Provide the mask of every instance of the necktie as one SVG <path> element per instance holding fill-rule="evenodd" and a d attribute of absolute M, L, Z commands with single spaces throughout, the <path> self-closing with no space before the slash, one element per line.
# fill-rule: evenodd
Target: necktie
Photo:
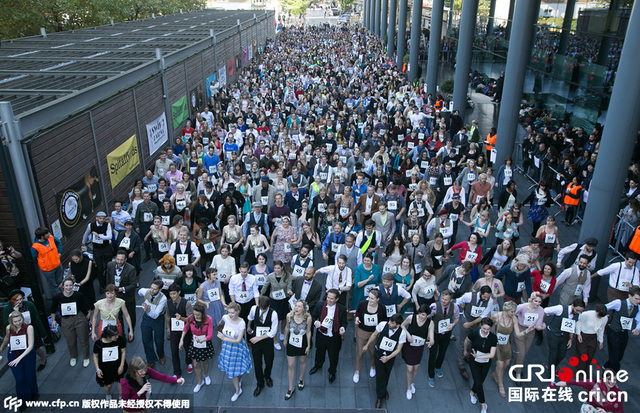
<path fill-rule="evenodd" d="M 443 316 L 446 317 L 447 315 L 447 307 L 443 307 Z"/>
<path fill-rule="evenodd" d="M 581 280 L 583 274 L 583 271 L 580 271 L 578 279 L 578 281 L 582 281 Z"/>
<path fill-rule="evenodd" d="M 342 282 L 342 272 L 340 272 L 339 277 L 339 284 L 343 283 Z"/>
<path fill-rule="evenodd" d="M 390 298 L 391 296 L 391 292 L 389 287 L 387 290 L 387 298 Z"/>
<path fill-rule="evenodd" d="M 156 298 L 158 296 L 152 296 L 150 301 L 153 303 L 153 302 Z"/>
<path fill-rule="evenodd" d="M 242 287 L 242 291 L 246 291 L 246 285 L 244 281 L 243 280 Z"/>
<path fill-rule="evenodd" d="M 628 316 L 631 317 L 634 307 L 633 305 L 629 305 L 628 308 Z"/>

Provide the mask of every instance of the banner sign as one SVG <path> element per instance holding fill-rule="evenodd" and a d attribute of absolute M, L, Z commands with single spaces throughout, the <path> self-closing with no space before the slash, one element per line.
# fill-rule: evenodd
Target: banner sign
<path fill-rule="evenodd" d="M 226 83 L 227 79 L 226 68 L 227 67 L 223 66 L 222 67 L 218 69 L 218 75 L 221 87 L 224 87 Z"/>
<path fill-rule="evenodd" d="M 102 202 L 101 193 L 97 170 L 95 165 L 89 171 L 74 184 L 67 188 L 55 194 L 59 215 L 59 221 L 62 234 L 66 236 L 70 236 L 76 227 L 82 227 L 87 218 L 96 210 L 100 209 Z M 54 226 L 54 233 L 57 232 Z"/>
<path fill-rule="evenodd" d="M 153 155 L 156 151 L 162 147 L 164 143 L 168 141 L 168 135 L 166 117 L 166 113 L 162 111 L 162 114 L 151 122 L 146 125 L 147 135 L 150 155 Z"/>
<path fill-rule="evenodd" d="M 135 134 L 113 151 L 107 155 L 107 161 L 110 179 L 112 188 L 114 188 L 131 172 L 140 164 L 139 153 L 136 136 Z"/>
<path fill-rule="evenodd" d="M 235 63 L 234 59 L 230 59 L 227 64 L 227 75 L 232 77 L 235 71 Z"/>
<path fill-rule="evenodd" d="M 188 104 L 186 95 L 179 100 L 171 106 L 172 122 L 173 128 L 174 130 L 178 128 L 182 122 L 188 118 Z"/>

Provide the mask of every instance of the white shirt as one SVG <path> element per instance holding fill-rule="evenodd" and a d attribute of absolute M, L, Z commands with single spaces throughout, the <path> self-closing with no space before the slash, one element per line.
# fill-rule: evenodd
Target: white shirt
<path fill-rule="evenodd" d="M 306 300 L 308 294 L 313 281 L 307 281 L 305 280 L 302 286 L 300 295 L 299 299 L 302 300 Z"/>
<path fill-rule="evenodd" d="M 347 266 L 342 270 L 339 269 L 338 265 L 334 265 L 330 266 L 326 266 L 318 270 L 318 273 L 325 274 L 327 277 L 325 286 L 327 290 L 334 288 L 343 291 L 343 288 L 350 289 L 353 281 L 352 270 Z"/>
<path fill-rule="evenodd" d="M 597 340 L 599 343 L 603 343 L 603 337 L 606 324 L 607 324 L 608 319 L 607 315 L 601 318 L 598 318 L 597 313 L 593 310 L 581 312 L 578 322 L 576 326 L 576 334 L 597 334 Z"/>
<path fill-rule="evenodd" d="M 247 319 L 252 322 L 255 318 L 256 313 L 258 311 L 261 323 L 265 323 L 265 318 L 269 310 L 262 312 L 256 304 L 251 309 Z M 277 328 L 278 324 L 278 316 L 276 311 L 272 311 L 271 320 L 271 324 L 269 332 L 266 335 L 271 338 L 275 337 L 278 330 Z M 256 330 L 255 323 L 252 326 L 254 331 Z"/>
<path fill-rule="evenodd" d="M 404 344 L 406 341 L 406 330 L 404 329 L 403 328 L 398 341 L 398 344 Z M 381 334 L 388 322 L 384 321 L 379 323 L 376 327 L 376 331 Z M 395 329 L 393 329 L 389 328 L 389 333 L 388 337 L 394 336 L 392 335 L 396 333 L 396 332 L 398 328 L 402 328 L 399 326 Z"/>
<path fill-rule="evenodd" d="M 605 304 L 605 307 L 609 310 L 620 311 L 621 307 L 621 300 L 617 299 Z M 638 311 L 635 317 L 636 325 L 635 331 L 636 329 L 637 331 L 640 327 L 640 311 Z M 627 298 L 627 308 L 630 308 L 631 304 Z M 626 314 L 622 314 L 622 316 L 627 316 Z"/>
<path fill-rule="evenodd" d="M 586 304 L 589 298 L 591 287 L 591 274 L 588 267 L 581 276 L 586 277 L 585 283 L 583 285 L 583 300 Z M 556 288 L 563 284 L 571 276 L 573 269 L 573 267 L 566 269 L 557 277 L 556 282 Z M 578 267 L 577 272 L 578 277 L 580 276 L 581 272 Z"/>
<path fill-rule="evenodd" d="M 333 320 L 335 316 L 336 308 L 337 310 L 337 305 L 333 304 L 335 305 L 331 306 L 327 305 L 327 313 L 325 319 L 329 319 Z M 333 327 L 331 328 L 327 328 L 327 332 L 325 333 L 321 331 L 318 331 L 328 337 L 333 337 Z M 324 321 L 319 319 L 320 323 Z"/>
<path fill-rule="evenodd" d="M 589 264 L 588 268 L 591 272 L 595 272 L 595 266 L 597 259 L 597 254 L 594 249 L 594 252 L 590 255 L 585 252 L 586 243 L 580 248 L 580 252 L 577 254 L 576 259 L 574 263 L 570 263 L 570 265 L 577 265 L 580 255 L 587 255 L 592 258 Z M 557 263 L 561 264 L 564 259 L 564 257 L 574 251 L 577 247 L 579 243 L 574 243 L 563 248 L 559 251 L 557 259 Z"/>
<path fill-rule="evenodd" d="M 179 250 L 181 254 L 186 254 L 186 246 L 187 242 L 183 243 L 180 241 L 176 241 L 170 245 L 169 254 L 175 257 L 178 249 L 179 244 Z M 194 259 L 199 258 L 200 254 L 197 245 L 193 242 L 190 243 L 192 258 Z"/>
<path fill-rule="evenodd" d="M 421 276 L 415 283 L 412 290 L 412 298 L 414 302 L 418 302 L 417 296 L 426 299 L 432 299 L 436 290 L 436 281 L 435 276 L 432 275 L 427 281 Z"/>
<path fill-rule="evenodd" d="M 162 292 L 158 292 L 160 299 L 157 305 L 154 305 L 149 301 L 145 299 L 145 303 L 150 306 L 150 311 L 144 313 L 148 316 L 153 319 L 157 319 L 157 318 L 164 313 L 166 302 L 167 301 L 166 297 Z M 150 289 L 144 288 L 140 288 L 138 291 L 138 295 L 141 297 L 145 297 L 148 290 Z"/>
<path fill-rule="evenodd" d="M 476 302 L 472 304 L 472 292 L 468 292 L 464 294 L 457 300 L 457 304 L 460 305 L 465 304 L 475 306 L 481 306 L 481 295 L 479 291 L 477 294 Z M 482 314 L 478 318 L 490 317 L 493 305 L 493 298 L 490 297 L 487 302 L 487 306 L 483 310 Z"/>
<path fill-rule="evenodd" d="M 610 265 L 607 267 L 596 272 L 599 276 L 610 275 L 609 280 L 609 287 L 619 290 L 628 291 L 628 289 L 624 290 L 624 283 L 629 283 L 628 287 L 632 285 L 636 286 L 640 286 L 640 273 L 635 265 L 630 268 L 626 266 L 625 262 L 619 262 Z"/>
<path fill-rule="evenodd" d="M 239 304 L 244 304 L 250 301 L 255 298 L 256 299 L 260 297 L 258 286 L 255 276 L 251 274 L 247 274 L 246 278 L 243 278 L 239 273 L 232 276 L 229 282 L 229 293 L 231 297 L 235 299 Z M 243 282 L 244 282 L 248 296 L 247 300 L 243 301 L 240 301 L 239 298 L 240 293 L 243 292 Z"/>

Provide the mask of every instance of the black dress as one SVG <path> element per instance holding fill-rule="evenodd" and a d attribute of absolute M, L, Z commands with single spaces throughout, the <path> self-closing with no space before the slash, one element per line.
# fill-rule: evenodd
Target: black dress
<path fill-rule="evenodd" d="M 127 363 L 125 361 L 122 375 L 117 372 L 121 362 L 121 349 L 126 348 L 126 341 L 124 337 L 118 335 L 118 338 L 115 342 L 105 343 L 100 339 L 95 342 L 93 350 L 93 353 L 98 355 L 98 364 L 103 376 L 101 379 L 96 373 L 96 382 L 102 387 L 109 385 L 116 382 L 123 378 L 128 369 Z M 117 358 L 112 361 L 103 361 L 105 357 L 113 357 L 117 352 Z"/>
<path fill-rule="evenodd" d="M 307 317 L 306 320 L 299 324 L 295 323 L 294 318 L 295 317 L 291 317 L 289 323 L 289 333 L 288 340 L 286 348 L 286 355 L 290 357 L 304 356 L 308 345 L 307 339 L 306 332 L 307 323 L 311 322 L 311 317 Z M 301 343 L 299 348 L 297 344 L 298 340 Z M 301 339 L 298 338 L 302 335 Z"/>
<path fill-rule="evenodd" d="M 428 339 L 428 333 L 430 324 L 432 321 L 429 316 L 421 328 L 417 322 L 417 314 L 413 314 L 412 320 L 407 329 L 408 333 L 413 337 L 414 343 L 410 344 L 406 342 L 402 349 L 402 357 L 406 365 L 414 366 L 419 365 L 422 359 L 425 346 Z M 422 343 L 418 346 L 416 341 L 420 341 Z"/>

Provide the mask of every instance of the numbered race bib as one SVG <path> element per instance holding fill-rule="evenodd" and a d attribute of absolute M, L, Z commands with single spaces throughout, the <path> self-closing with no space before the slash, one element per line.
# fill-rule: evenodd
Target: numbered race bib
<path fill-rule="evenodd" d="M 261 253 L 265 251 L 267 249 L 264 247 L 259 247 L 254 249 L 254 254 L 256 258 L 260 253 Z"/>
<path fill-rule="evenodd" d="M 126 237 L 122 239 L 119 246 L 121 249 L 128 250 L 130 249 L 131 241 L 131 239 Z"/>
<path fill-rule="evenodd" d="M 411 169 L 407 170 L 405 172 L 406 177 L 409 178 L 411 177 L 413 170 Z"/>
<path fill-rule="evenodd" d="M 520 281 L 522 282 L 518 282 L 517 287 L 517 292 L 521 292 L 525 290 L 526 286 L 525 281 Z"/>
<path fill-rule="evenodd" d="M 576 321 L 572 319 L 564 318 L 562 320 L 561 327 L 561 331 L 573 334 L 575 333 Z"/>
<path fill-rule="evenodd" d="M 337 254 L 343 244 L 335 243 L 337 242 L 332 242 L 331 245 L 331 251 L 336 254 Z"/>
<path fill-rule="evenodd" d="M 505 334 L 499 333 L 497 333 L 498 345 L 503 345 L 503 346 L 507 344 L 510 336 Z"/>
<path fill-rule="evenodd" d="M 103 347 L 102 350 L 102 362 L 110 362 L 117 361 L 119 357 L 119 349 L 116 345 L 112 347 Z"/>
<path fill-rule="evenodd" d="M 388 209 L 391 211 L 395 211 L 399 208 L 397 206 L 397 201 L 388 201 Z"/>
<path fill-rule="evenodd" d="M 628 282 L 624 281 L 623 282 L 619 284 L 619 290 L 624 292 L 628 292 L 629 290 L 629 286 Z"/>
<path fill-rule="evenodd" d="M 469 183 L 473 182 L 476 178 L 475 174 L 473 173 L 468 173 L 467 175 L 467 179 Z"/>
<path fill-rule="evenodd" d="M 546 281 L 543 279 L 541 279 L 540 284 L 540 290 L 547 294 L 548 291 L 550 286 L 550 282 Z"/>
<path fill-rule="evenodd" d="M 26 312 L 21 312 L 24 318 L 24 322 L 27 324 L 31 324 L 31 316 L 29 311 L 24 311 Z"/>
<path fill-rule="evenodd" d="M 431 177 L 430 176 L 429 181 L 430 186 L 435 186 L 437 182 L 437 178 L 435 177 Z"/>
<path fill-rule="evenodd" d="M 418 208 L 417 209 L 419 218 L 420 217 L 424 217 L 425 215 L 425 213 L 424 208 L 420 207 Z"/>
<path fill-rule="evenodd" d="M 218 273 L 218 279 L 223 282 L 228 278 L 228 274 L 224 273 Z"/>
<path fill-rule="evenodd" d="M 286 253 L 291 253 L 292 249 L 292 247 L 290 243 L 284 243 L 283 247 L 283 251 Z"/>
<path fill-rule="evenodd" d="M 512 169 L 509 169 L 505 168 L 504 172 L 505 178 L 511 178 L 512 176 Z"/>
<path fill-rule="evenodd" d="M 479 203 L 482 198 L 483 198 L 485 197 L 481 195 L 477 195 L 476 198 L 476 202 L 475 202 L 476 204 Z"/>
<path fill-rule="evenodd" d="M 546 234 L 545 237 L 545 243 L 550 244 L 551 244 L 555 243 L 556 239 L 556 235 L 554 234 Z"/>
<path fill-rule="evenodd" d="M 302 348 L 303 337 L 303 333 L 295 334 L 290 333 L 289 338 L 289 344 L 297 348 Z"/>
<path fill-rule="evenodd" d="M 331 318 L 327 316 L 323 320 L 321 324 L 321 326 L 327 329 L 327 331 L 330 331 L 332 329 L 333 325 L 333 318 Z M 337 312 L 337 309 L 336 310 Z"/>
<path fill-rule="evenodd" d="M 170 216 L 161 216 L 161 224 L 165 226 L 170 226 Z"/>
<path fill-rule="evenodd" d="M 449 215 L 450 220 L 453 222 L 454 222 L 458 221 L 459 215 L 460 214 L 453 214 L 453 213 Z"/>
<path fill-rule="evenodd" d="M 332 143 L 327 143 L 326 146 L 327 152 L 331 152 L 331 151 L 333 148 Z"/>
<path fill-rule="evenodd" d="M 143 221 L 146 222 L 151 222 L 153 219 L 153 214 L 149 212 L 144 212 L 143 217 Z"/>
<path fill-rule="evenodd" d="M 394 350 L 398 342 L 387 337 L 382 337 L 382 339 L 380 343 L 379 348 L 384 351 L 391 352 Z"/>
<path fill-rule="evenodd" d="M 633 318 L 621 316 L 620 319 L 621 326 L 623 330 L 631 331 L 633 323 Z"/>
<path fill-rule="evenodd" d="M 280 289 L 278 290 L 272 291 L 271 296 L 272 299 L 275 300 L 284 300 L 286 297 L 284 290 Z"/>
<path fill-rule="evenodd" d="M 193 338 L 192 343 L 194 348 L 198 348 L 202 349 L 207 347 L 206 336 L 204 335 L 197 335 L 199 336 L 194 335 Z M 197 341 L 199 340 L 203 340 L 201 342 Z"/>
<path fill-rule="evenodd" d="M 102 320 L 102 328 L 101 326 L 102 332 L 108 326 L 113 325 L 111 326 L 115 326 L 117 325 L 117 321 L 115 320 Z"/>
<path fill-rule="evenodd" d="M 327 181 L 328 175 L 328 173 L 326 172 L 321 172 L 320 175 L 320 179 L 323 181 Z"/>
<path fill-rule="evenodd" d="M 450 176 L 446 176 L 443 178 L 443 182 L 445 186 L 451 186 L 453 181 L 451 180 L 454 179 Z"/>
<path fill-rule="evenodd" d="M 411 191 L 415 191 L 417 189 L 418 185 L 417 183 L 411 183 L 409 184 L 409 188 Z"/>
<path fill-rule="evenodd" d="M 195 305 L 197 301 L 197 297 L 195 293 L 193 294 L 185 294 L 184 297 L 187 300 L 193 305 Z"/>
<path fill-rule="evenodd" d="M 416 273 L 421 273 L 422 271 L 422 264 L 418 262 L 414 264 L 414 268 Z"/>
<path fill-rule="evenodd" d="M 484 310 L 484 307 L 478 306 L 472 306 L 470 313 L 471 317 L 476 317 L 474 318 L 480 317 Z"/>
<path fill-rule="evenodd" d="M 146 188 L 150 193 L 156 192 L 157 188 L 157 185 L 155 184 L 150 184 L 152 185 L 147 185 Z"/>
<path fill-rule="evenodd" d="M 77 315 L 77 303 L 75 302 L 69 302 L 71 303 L 67 303 L 61 304 L 61 315 L 64 316 L 73 316 Z"/>
<path fill-rule="evenodd" d="M 539 317 L 539 314 L 529 313 L 525 313 L 523 322 L 525 326 L 529 327 L 530 326 L 534 325 L 537 321 Z"/>
<path fill-rule="evenodd" d="M 300 277 L 304 276 L 305 270 L 306 269 L 298 265 L 295 265 L 293 270 L 292 272 L 292 276 L 295 277 Z"/>
<path fill-rule="evenodd" d="M 490 354 L 479 351 L 476 350 L 476 354 L 475 361 L 478 363 L 489 363 L 491 359 L 487 358 L 485 359 L 481 359 L 477 357 L 481 356 L 486 356 Z"/>
<path fill-rule="evenodd" d="M 291 309 L 293 310 L 296 303 L 298 301 L 294 294 L 289 298 L 288 302 Z"/>
<path fill-rule="evenodd" d="M 274 225 L 276 227 L 278 227 L 282 225 L 282 218 L 278 217 L 279 218 L 275 218 Z"/>
<path fill-rule="evenodd" d="M 405 135 L 403 134 L 398 134 L 397 137 L 398 141 L 402 141 L 403 140 Z"/>
<path fill-rule="evenodd" d="M 263 206 L 266 206 L 268 203 L 268 196 L 261 196 L 261 202 Z"/>
<path fill-rule="evenodd" d="M 215 246 L 213 242 L 210 242 L 203 245 L 203 250 L 204 248 L 205 253 L 209 254 L 215 252 Z"/>
<path fill-rule="evenodd" d="M 474 253 L 468 250 L 465 256 L 465 261 L 474 261 L 477 259 L 478 255 L 477 253 Z"/>
<path fill-rule="evenodd" d="M 342 217 L 346 217 L 349 213 L 349 211 L 350 211 L 348 207 L 340 207 L 340 208 L 339 212 Z"/>
<path fill-rule="evenodd" d="M 92 238 L 92 242 L 98 244 L 102 244 L 103 242 L 99 235 L 95 235 L 95 233 Z"/>
<path fill-rule="evenodd" d="M 266 278 L 264 274 L 256 274 L 255 276 L 256 282 L 259 286 L 263 286 L 266 282 Z"/>
<path fill-rule="evenodd" d="M 574 293 L 575 296 L 579 296 L 582 295 L 584 287 L 582 284 L 578 284 L 580 285 L 577 285 Z"/>
<path fill-rule="evenodd" d="M 220 293 L 218 288 L 211 288 L 207 290 L 207 295 L 210 303 L 211 302 L 212 302 L 220 300 Z"/>
<path fill-rule="evenodd" d="M 393 305 L 385 305 L 386 313 L 387 317 L 390 317 L 396 314 L 397 310 L 396 311 L 396 306 L 395 304 Z"/>
<path fill-rule="evenodd" d="M 161 252 L 168 252 L 169 249 L 168 242 L 161 242 L 159 243 L 158 244 L 158 251 Z"/>
<path fill-rule="evenodd" d="M 189 264 L 188 259 L 188 254 L 177 254 L 176 257 L 176 264 L 179 266 L 185 266 Z"/>
<path fill-rule="evenodd" d="M 258 326 L 260 327 L 256 327 L 256 337 L 261 337 L 259 336 L 267 335 L 270 331 L 270 327 L 264 326 Z"/>
<path fill-rule="evenodd" d="M 226 327 L 224 328 L 223 328 L 222 332 L 225 337 L 233 339 L 235 338 L 236 334 L 232 329 Z"/>
<path fill-rule="evenodd" d="M 376 286 L 375 284 L 368 284 L 370 285 L 365 285 L 364 289 L 364 293 L 365 297 L 368 296 L 369 292 L 373 289 L 377 287 Z"/>
<path fill-rule="evenodd" d="M 10 341 L 10 347 L 11 351 L 26 350 L 27 348 L 27 336 L 25 335 L 19 335 L 17 336 L 11 336 Z"/>
<path fill-rule="evenodd" d="M 246 303 L 249 299 L 249 291 L 242 291 L 238 293 L 238 300 L 242 302 L 242 303 Z"/>
<path fill-rule="evenodd" d="M 378 319 L 377 314 L 366 314 L 365 312 L 364 317 L 364 325 L 369 327 L 373 327 L 377 326 L 378 322 Z"/>
<path fill-rule="evenodd" d="M 216 166 L 209 166 L 209 173 L 212 174 L 216 172 Z"/>
<path fill-rule="evenodd" d="M 412 342 L 410 345 L 414 347 L 417 347 L 424 346 L 426 341 L 425 339 L 421 337 L 416 335 L 412 335 Z"/>
<path fill-rule="evenodd" d="M 443 319 L 438 322 L 438 333 L 441 334 L 445 333 L 449 331 L 450 321 L 449 319 Z"/>
<path fill-rule="evenodd" d="M 176 201 L 176 209 L 179 211 L 181 211 L 186 208 L 186 201 L 184 200 L 178 200 L 180 201 Z"/>

